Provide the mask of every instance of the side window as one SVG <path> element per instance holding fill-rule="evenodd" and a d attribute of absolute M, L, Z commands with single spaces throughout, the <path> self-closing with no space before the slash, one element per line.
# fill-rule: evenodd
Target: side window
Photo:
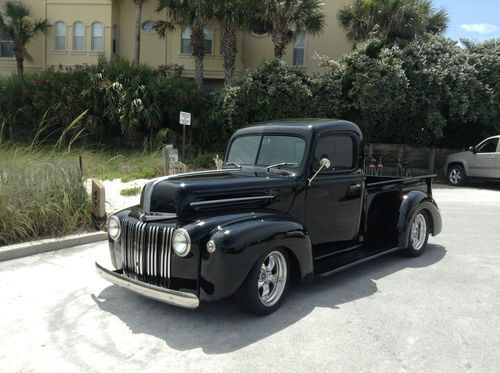
<path fill-rule="evenodd" d="M 493 153 L 497 152 L 497 150 L 499 139 L 497 138 L 486 141 L 477 148 L 477 152 L 480 153 Z"/>
<path fill-rule="evenodd" d="M 330 160 L 333 168 L 337 171 L 344 171 L 353 169 L 355 165 L 355 145 L 352 137 L 348 135 L 331 135 L 319 139 L 315 150 L 313 164 L 314 169 L 318 169 L 321 158 L 326 157 Z"/>

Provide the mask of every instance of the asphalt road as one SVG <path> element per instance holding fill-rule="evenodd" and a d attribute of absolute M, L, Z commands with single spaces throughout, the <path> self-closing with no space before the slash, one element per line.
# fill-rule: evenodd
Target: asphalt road
<path fill-rule="evenodd" d="M 32 371 L 61 372 L 77 371 L 232 372 L 500 372 L 500 190 L 437 187 L 434 195 L 442 210 L 444 230 L 440 236 L 431 239 L 428 251 L 420 258 L 412 259 L 391 255 L 362 265 L 307 286 L 292 289 L 287 300 L 278 312 L 265 318 L 258 318 L 244 313 L 230 301 L 202 305 L 199 310 L 185 310 L 146 299 L 110 284 L 99 278 L 92 267 L 95 259 L 110 266 L 106 244 L 96 244 L 0 263 L 0 372 Z"/>

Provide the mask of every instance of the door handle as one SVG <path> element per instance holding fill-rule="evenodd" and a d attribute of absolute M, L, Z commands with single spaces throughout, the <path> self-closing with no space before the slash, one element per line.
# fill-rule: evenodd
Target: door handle
<path fill-rule="evenodd" d="M 495 156 L 492 156 L 487 159 L 491 160 L 494 160 L 495 158 Z"/>
<path fill-rule="evenodd" d="M 348 194 L 351 195 L 356 194 L 360 192 L 361 192 L 362 187 L 361 184 L 352 184 L 354 185 L 350 185 L 348 189 Z"/>

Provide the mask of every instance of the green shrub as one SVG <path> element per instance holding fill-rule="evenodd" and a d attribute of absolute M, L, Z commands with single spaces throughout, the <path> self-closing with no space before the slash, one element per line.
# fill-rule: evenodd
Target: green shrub
<path fill-rule="evenodd" d="M 438 35 L 427 35 L 399 45 L 393 44 L 389 45 L 377 39 L 358 44 L 356 49 L 337 61 L 326 57 L 318 58 L 325 70 L 322 74 L 308 75 L 279 61 L 267 61 L 255 70 L 247 72 L 222 92 L 212 118 L 216 118 L 219 127 L 230 131 L 220 131 L 226 141 L 231 132 L 253 122 L 292 117 L 321 117 L 340 118 L 354 121 L 361 126 L 368 141 L 377 142 L 463 146 L 500 132 L 500 40 L 481 43 L 464 42 L 466 48 L 461 48 L 455 41 Z"/>
<path fill-rule="evenodd" d="M 183 131 L 178 122 L 179 111 L 191 111 L 196 121 L 205 110 L 207 99 L 204 93 L 197 90 L 194 82 L 190 79 L 180 77 L 175 66 L 171 68 L 172 72 L 159 71 L 144 65 L 138 65 L 119 59 L 108 61 L 101 59 L 96 66 L 80 66 L 65 71 L 25 74 L 24 80 L 14 75 L 0 80 L 0 120 L 3 118 L 10 128 L 3 132 L 7 134 L 13 133 L 17 141 L 31 142 L 34 133 L 40 132 L 40 125 L 43 129 L 40 139 L 48 143 L 55 141 L 59 138 L 64 128 L 83 112 L 87 113 L 78 126 L 73 129 L 73 133 L 66 133 L 67 138 L 83 130 L 85 134 L 85 144 L 106 143 L 121 146 L 127 144 L 140 145 L 149 150 L 155 150 L 168 140 L 176 138 L 176 133 Z"/>
<path fill-rule="evenodd" d="M 217 155 L 213 153 L 199 153 L 195 158 L 187 160 L 186 163 L 190 166 L 195 169 L 213 169 L 216 167 L 215 164 L 214 159 Z"/>
<path fill-rule="evenodd" d="M 220 118 L 226 122 L 230 132 L 254 122 L 276 119 L 306 117 L 311 116 L 310 103 L 312 98 L 312 94 L 308 76 L 302 70 L 288 66 L 285 62 L 278 60 L 269 60 L 260 65 L 257 69 L 247 72 L 241 77 L 235 80 L 231 86 L 226 89 L 220 99 Z"/>
<path fill-rule="evenodd" d="M 123 189 L 120 191 L 120 195 L 125 196 L 135 196 L 139 194 L 140 194 L 142 188 L 140 187 L 133 187 L 131 188 Z"/>

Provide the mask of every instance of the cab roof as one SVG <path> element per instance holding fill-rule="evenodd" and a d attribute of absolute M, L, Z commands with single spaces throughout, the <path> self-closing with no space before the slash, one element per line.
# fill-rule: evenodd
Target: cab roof
<path fill-rule="evenodd" d="M 262 133 L 277 133 L 298 134 L 306 136 L 312 136 L 316 134 L 321 134 L 325 132 L 344 131 L 357 133 L 361 139 L 363 134 L 357 125 L 349 121 L 334 119 L 286 119 L 284 120 L 276 120 L 252 124 L 237 131 L 233 136 L 237 136 L 249 134 Z"/>

